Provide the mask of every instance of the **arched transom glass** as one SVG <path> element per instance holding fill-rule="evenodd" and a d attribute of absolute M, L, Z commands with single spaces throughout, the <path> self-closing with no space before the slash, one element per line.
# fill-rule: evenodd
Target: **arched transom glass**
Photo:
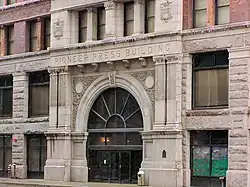
<path fill-rule="evenodd" d="M 127 91 L 121 88 L 113 88 L 107 90 L 100 95 L 95 102 L 92 107 L 90 113 L 88 122 L 89 140 L 89 145 L 95 146 L 128 145 L 142 145 L 141 137 L 139 133 L 143 127 L 142 113 L 138 104 L 134 97 Z"/>

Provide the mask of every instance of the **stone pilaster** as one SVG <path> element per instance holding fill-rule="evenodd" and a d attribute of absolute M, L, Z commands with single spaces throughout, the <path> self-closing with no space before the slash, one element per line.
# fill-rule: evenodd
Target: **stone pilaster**
<path fill-rule="evenodd" d="M 28 75 L 23 72 L 13 73 L 13 120 L 15 125 L 22 124 L 23 120 L 23 119 L 28 117 L 28 88 L 29 90 Z M 16 178 L 25 178 L 27 177 L 26 150 L 26 143 L 24 134 L 21 133 L 19 128 L 15 128 L 15 132 L 13 135 L 17 141 L 12 143 L 12 163 L 15 163 L 17 166 Z"/>
<path fill-rule="evenodd" d="M 87 17 L 87 41 L 92 41 L 97 39 L 97 9 L 95 8 L 88 8 Z"/>
<path fill-rule="evenodd" d="M 237 186 L 246 187 L 248 186 L 247 182 L 249 177 L 248 167 L 249 159 L 249 119 L 248 110 L 250 104 L 249 95 L 250 75 L 249 77 L 250 67 L 250 63 L 249 48 L 244 47 L 244 48 L 229 49 L 229 109 L 231 117 L 230 127 L 229 134 L 229 143 L 228 147 L 229 151 L 228 154 L 229 160 L 229 164 L 227 176 L 227 186 Z"/>
<path fill-rule="evenodd" d="M 166 89 L 167 97 L 167 107 L 166 120 L 167 118 L 166 125 L 165 129 L 166 128 L 170 130 L 174 130 L 181 129 L 181 121 L 182 97 L 181 93 L 182 83 L 182 78 L 181 63 L 182 59 L 181 56 L 168 56 L 166 57 L 167 69 L 167 91 Z"/>
<path fill-rule="evenodd" d="M 0 49 L 1 47 L 0 53 L 1 51 L 0 56 L 3 56 L 7 54 L 7 51 L 6 46 L 7 48 L 6 41 L 6 34 L 5 30 L 7 30 L 3 27 L 1 27 L 0 30 L 1 34 L 0 32 L 1 39 L 0 37 L 1 42 Z"/>
<path fill-rule="evenodd" d="M 134 3 L 134 34 L 139 34 L 144 33 L 145 29 L 145 0 L 135 0 Z"/>
<path fill-rule="evenodd" d="M 110 0 L 106 2 L 105 1 L 104 5 L 106 12 L 106 19 L 107 17 L 106 21 L 105 30 L 106 31 L 105 34 L 105 38 L 115 37 L 113 36 L 115 36 L 116 26 L 116 2 L 112 0 Z"/>
<path fill-rule="evenodd" d="M 166 100 L 167 94 L 166 96 L 167 86 L 166 82 L 167 74 L 167 69 L 166 65 L 165 58 L 164 56 L 154 56 L 153 59 L 155 63 L 155 118 L 154 129 L 162 128 L 165 127 L 166 123 L 166 119 L 167 107 Z"/>

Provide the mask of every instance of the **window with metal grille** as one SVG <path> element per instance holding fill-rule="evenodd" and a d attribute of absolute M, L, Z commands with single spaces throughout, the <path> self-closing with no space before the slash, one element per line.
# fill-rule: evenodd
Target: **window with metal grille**
<path fill-rule="evenodd" d="M 190 133 L 191 143 L 190 141 L 191 149 L 191 186 L 198 187 L 202 186 L 207 187 L 221 187 L 223 182 L 225 186 L 225 180 L 226 174 L 228 167 L 228 131 L 191 131 Z M 219 178 L 224 176 L 224 180 L 222 182 Z"/>
<path fill-rule="evenodd" d="M 14 27 L 12 24 L 11 26 L 7 26 L 6 30 L 7 38 L 7 55 L 12 55 L 14 52 Z"/>
<path fill-rule="evenodd" d="M 47 157 L 47 149 L 46 138 L 44 134 L 36 134 L 32 135 L 26 135 L 27 139 L 27 170 L 28 178 L 39 179 L 44 178 L 44 168 Z"/>
<path fill-rule="evenodd" d="M 193 57 L 193 108 L 214 107 L 224 107 L 228 106 L 228 85 L 229 81 L 228 74 L 228 67 L 229 63 L 228 56 L 228 51 L 220 51 L 216 52 L 212 52 L 196 54 Z"/>
<path fill-rule="evenodd" d="M 207 22 L 207 0 L 193 0 L 193 26 L 196 28 L 201 27 L 205 27 Z"/>
<path fill-rule="evenodd" d="M 82 10 L 84 11 L 79 12 L 79 43 L 82 43 L 86 41 L 87 39 L 87 20 L 88 16 L 87 18 L 88 15 L 87 10 Z"/>
<path fill-rule="evenodd" d="M 45 18 L 44 21 L 44 29 L 43 27 L 44 31 L 44 47 L 42 47 L 46 50 L 49 46 L 50 48 L 51 33 L 51 18 L 49 17 L 47 18 Z"/>
<path fill-rule="evenodd" d="M 146 18 L 145 23 L 145 33 L 150 33 L 154 32 L 155 16 L 155 0 L 146 0 L 145 3 L 145 20 Z"/>
<path fill-rule="evenodd" d="M 8 177 L 8 167 L 12 162 L 12 136 L 10 135 L 0 135 L 0 177 Z"/>
<path fill-rule="evenodd" d="M 48 116 L 49 114 L 49 73 L 46 71 L 40 71 L 38 72 L 34 72 L 30 73 L 29 78 L 29 115 L 30 117 L 37 116 Z"/>
<path fill-rule="evenodd" d="M 12 109 L 13 101 L 12 103 L 13 93 L 13 77 L 10 75 L 6 76 L 4 76 L 0 77 L 0 117 L 3 118 L 8 117 L 12 117 Z"/>
<path fill-rule="evenodd" d="M 103 7 L 98 7 L 97 10 L 97 19 L 98 17 L 97 23 L 98 27 L 97 25 L 97 39 L 100 40 L 104 39 L 105 31 L 106 19 L 106 15 L 105 8 Z"/>
<path fill-rule="evenodd" d="M 132 2 L 128 2 L 124 3 L 124 36 L 128 36 L 133 34 L 134 32 L 134 3 Z"/>

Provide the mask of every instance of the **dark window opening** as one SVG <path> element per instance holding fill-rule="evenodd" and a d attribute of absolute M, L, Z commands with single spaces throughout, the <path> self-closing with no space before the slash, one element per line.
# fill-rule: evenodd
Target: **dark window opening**
<path fill-rule="evenodd" d="M 145 5 L 145 33 L 150 33 L 154 32 L 155 16 L 155 0 L 146 0 Z"/>
<path fill-rule="evenodd" d="M 10 135 L 0 135 L 0 177 L 8 177 L 8 167 L 12 162 L 12 136 Z"/>
<path fill-rule="evenodd" d="M 10 27 L 9 25 L 6 29 L 7 39 L 7 55 L 11 55 L 14 54 L 14 27 L 12 24 Z"/>
<path fill-rule="evenodd" d="M 79 43 L 82 43 L 86 41 L 87 39 L 87 24 L 88 14 L 87 10 L 82 10 L 84 11 L 79 12 Z"/>
<path fill-rule="evenodd" d="M 142 140 L 139 131 L 143 131 L 143 122 L 140 108 L 136 100 L 130 93 L 123 89 L 119 88 L 115 88 L 113 89 L 109 89 L 104 92 L 98 97 L 93 105 L 89 116 L 88 125 L 88 130 L 89 134 L 88 139 L 88 167 L 90 168 L 89 173 L 89 181 L 102 182 L 104 181 L 108 182 L 123 183 L 137 183 L 137 173 L 139 170 L 142 159 Z"/>
<path fill-rule="evenodd" d="M 29 78 L 29 115 L 30 117 L 37 116 L 48 116 L 49 114 L 49 81 L 50 81 L 49 77 L 49 73 L 46 71 L 41 71 L 37 72 L 34 72 L 30 73 Z"/>
<path fill-rule="evenodd" d="M 27 170 L 28 178 L 37 179 L 43 179 L 44 177 L 44 168 L 47 157 L 47 148 L 46 139 L 45 135 L 41 134 L 36 134 L 34 135 L 27 135 L 27 166 L 28 166 Z"/>
<path fill-rule="evenodd" d="M 29 50 L 30 52 L 37 51 L 39 49 L 38 44 L 38 37 L 37 26 L 38 22 L 35 20 L 36 21 L 31 21 L 29 24 Z"/>
<path fill-rule="evenodd" d="M 10 74 L 9 76 L 4 76 L 0 77 L 0 118 L 11 117 L 12 117 L 12 112 L 13 100 L 12 102 L 13 94 L 13 78 Z"/>
<path fill-rule="evenodd" d="M 128 2 L 124 3 L 124 36 L 129 36 L 133 34 L 134 32 L 134 3 L 132 2 Z"/>
<path fill-rule="evenodd" d="M 228 131 L 191 131 L 190 135 L 191 139 L 191 185 L 195 187 L 221 187 L 222 181 L 225 186 L 226 174 L 228 167 Z M 224 177 L 223 182 L 219 177 Z"/>
<path fill-rule="evenodd" d="M 99 7 L 97 10 L 97 26 L 98 24 L 97 29 L 97 40 L 100 40 L 104 39 L 105 32 L 106 18 L 106 12 L 104 7 Z"/>
<path fill-rule="evenodd" d="M 193 108 L 216 107 L 228 107 L 228 86 L 229 82 L 228 73 L 228 67 L 229 63 L 228 56 L 228 51 L 221 51 L 217 52 L 214 52 L 195 54 L 193 58 Z"/>
<path fill-rule="evenodd" d="M 43 47 L 45 51 L 46 49 L 50 47 L 51 33 L 51 18 L 49 17 L 50 18 L 45 18 L 44 21 L 44 29 L 43 27 L 44 31 L 44 47 Z"/>

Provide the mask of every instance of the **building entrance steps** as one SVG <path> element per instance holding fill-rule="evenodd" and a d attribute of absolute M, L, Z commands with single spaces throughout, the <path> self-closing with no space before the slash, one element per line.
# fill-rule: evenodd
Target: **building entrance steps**
<path fill-rule="evenodd" d="M 138 185 L 134 184 L 124 184 L 106 183 L 95 183 L 89 182 L 91 183 L 72 182 L 54 181 L 39 180 L 33 179 L 14 179 L 4 178 L 0 178 L 0 187 L 135 187 Z"/>

